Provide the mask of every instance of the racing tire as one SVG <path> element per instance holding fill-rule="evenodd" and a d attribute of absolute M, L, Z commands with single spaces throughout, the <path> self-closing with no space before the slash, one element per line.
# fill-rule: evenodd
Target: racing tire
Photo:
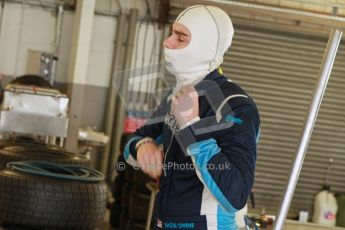
<path fill-rule="evenodd" d="M 150 182 L 154 182 L 154 181 L 151 177 L 147 175 L 141 170 L 134 170 L 133 174 L 132 179 L 133 190 L 135 190 L 141 193 L 147 194 L 151 194 L 151 192 L 146 186 L 146 184 Z"/>
<path fill-rule="evenodd" d="M 132 220 L 129 220 L 127 223 L 126 230 L 145 230 L 145 225 L 141 223 L 138 223 Z"/>
<path fill-rule="evenodd" d="M 62 164 L 70 164 L 75 165 L 90 166 L 90 160 L 83 156 L 79 154 L 68 152 L 62 149 L 54 147 L 40 146 L 40 147 L 29 145 L 15 145 L 13 146 L 6 146 L 0 149 L 0 169 L 5 168 L 8 162 L 29 161 L 34 160 L 45 161 Z"/>
<path fill-rule="evenodd" d="M 131 193 L 128 212 L 131 219 L 137 222 L 146 222 L 148 209 L 149 207 L 150 200 L 150 196 L 148 195 L 139 193 L 135 191 L 134 191 Z"/>
<path fill-rule="evenodd" d="M 120 224 L 121 213 L 123 209 L 122 210 L 121 203 L 122 202 L 116 201 L 113 204 L 111 209 L 110 212 L 109 222 L 112 228 L 119 228 Z"/>
<path fill-rule="evenodd" d="M 126 210 L 122 210 L 120 218 L 120 223 L 119 230 L 126 230 L 127 228 L 127 224 L 129 220 L 128 211 Z"/>
<path fill-rule="evenodd" d="M 103 222 L 106 208 L 107 194 L 107 187 L 105 182 L 84 182 L 51 178 L 23 173 L 5 168 L 0 171 L 0 222 L 3 224 L 11 224 L 15 225 L 39 228 L 68 229 L 92 229 Z"/>
<path fill-rule="evenodd" d="M 125 178 L 120 176 L 116 176 L 113 184 L 112 190 L 112 194 L 113 196 L 116 201 L 120 201 L 121 204 L 122 194 L 123 187 L 125 183 Z"/>
<path fill-rule="evenodd" d="M 122 189 L 121 205 L 123 207 L 121 208 L 128 209 L 131 195 L 132 189 L 131 185 L 127 183 L 126 182 Z"/>

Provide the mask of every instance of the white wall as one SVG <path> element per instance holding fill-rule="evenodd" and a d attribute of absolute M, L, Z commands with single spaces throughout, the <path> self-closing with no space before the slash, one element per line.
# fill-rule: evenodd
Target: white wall
<path fill-rule="evenodd" d="M 65 83 L 67 82 L 68 72 L 68 66 L 70 57 L 71 43 L 72 38 L 73 26 L 74 13 L 70 12 L 65 12 L 63 17 L 61 33 L 60 45 L 58 53 L 58 61 L 55 79 L 56 82 Z"/>
<path fill-rule="evenodd" d="M 114 43 L 116 28 L 116 21 L 115 17 L 95 15 L 90 51 L 88 67 L 87 84 L 97 86 L 108 86 L 111 73 L 112 55 L 113 55 Z M 67 83 L 68 67 L 70 55 L 74 14 L 71 12 L 66 12 L 64 15 L 63 21 L 61 41 L 59 52 L 58 54 L 59 58 L 57 69 L 56 81 L 62 83 Z"/>
<path fill-rule="evenodd" d="M 12 76 L 17 76 L 25 74 L 28 51 L 30 49 L 48 52 L 52 52 L 54 48 L 55 33 L 57 17 L 56 12 L 51 11 L 38 7 L 6 2 L 5 5 L 0 37 L 0 74 Z M 105 87 L 109 85 L 111 74 L 111 69 L 115 35 L 116 31 L 116 18 L 112 16 L 95 15 L 88 68 L 87 83 L 89 85 Z M 70 11 L 64 11 L 60 48 L 58 51 L 58 60 L 57 72 L 55 80 L 61 83 L 66 83 L 67 79 L 69 59 L 71 47 L 74 13 Z M 144 65 L 148 65 L 151 54 L 152 47 L 155 45 L 160 45 L 160 31 L 153 31 L 154 25 L 149 25 L 148 35 L 146 44 L 144 44 L 144 38 L 146 23 L 140 27 L 138 44 L 139 46 L 138 50 L 139 60 L 137 67 L 141 65 L 142 59 L 143 46 L 146 46 Z M 115 1 L 105 0 L 98 0 L 96 7 L 98 11 L 113 13 L 118 11 Z M 139 7 L 140 17 L 144 15 L 146 8 L 143 1 L 122 1 L 123 12 L 128 12 L 130 6 L 135 6 Z M 154 55 L 156 60 L 153 62 L 157 63 L 158 54 L 159 48 Z M 139 28 L 140 22 L 139 20 L 137 28 Z M 135 58 L 133 55 L 133 63 Z"/>
<path fill-rule="evenodd" d="M 92 85 L 103 86 L 108 86 L 111 73 L 112 61 L 114 49 L 114 40 L 116 32 L 116 22 L 115 18 L 103 16 L 96 16 L 94 21 L 93 36 L 92 35 L 90 54 L 88 68 L 88 73 L 87 80 L 88 84 Z"/>
<path fill-rule="evenodd" d="M 4 9 L 0 40 L 0 73 L 7 75 L 20 75 L 25 73 L 26 60 L 28 51 L 28 49 L 51 52 L 54 47 L 54 39 L 55 17 L 50 13 L 39 8 L 34 8 L 27 6 L 23 6 L 19 4 L 10 4 L 6 3 Z"/>

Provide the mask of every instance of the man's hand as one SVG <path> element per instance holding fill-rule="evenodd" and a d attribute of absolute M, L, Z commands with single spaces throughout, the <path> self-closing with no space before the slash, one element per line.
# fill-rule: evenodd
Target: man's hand
<path fill-rule="evenodd" d="M 197 92 L 193 86 L 188 85 L 181 88 L 172 98 L 172 113 L 177 121 L 179 127 L 180 127 L 198 117 L 199 117 L 199 105 L 198 96 Z"/>
<path fill-rule="evenodd" d="M 137 162 L 144 173 L 155 179 L 159 178 L 161 176 L 162 172 L 163 154 L 156 144 L 151 142 L 147 142 L 149 143 L 142 144 L 137 150 Z"/>

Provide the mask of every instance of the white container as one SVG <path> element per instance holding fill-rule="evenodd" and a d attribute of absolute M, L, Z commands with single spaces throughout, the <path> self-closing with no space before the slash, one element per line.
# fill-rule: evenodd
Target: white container
<path fill-rule="evenodd" d="M 338 209 L 337 202 L 334 196 L 331 192 L 325 190 L 320 192 L 316 195 L 314 205 L 314 209 L 313 222 L 316 223 L 325 225 L 330 226 L 335 226 L 336 220 L 336 214 Z"/>
<path fill-rule="evenodd" d="M 309 217 L 308 211 L 302 210 L 299 212 L 299 221 L 303 223 L 309 222 L 308 221 L 308 215 Z"/>

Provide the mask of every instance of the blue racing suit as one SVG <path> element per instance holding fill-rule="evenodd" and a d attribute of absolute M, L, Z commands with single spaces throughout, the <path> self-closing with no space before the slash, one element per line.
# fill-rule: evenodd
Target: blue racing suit
<path fill-rule="evenodd" d="M 155 213 L 154 217 L 155 229 L 176 229 L 215 230 L 219 229 L 228 230 L 238 229 L 235 220 L 235 213 L 244 207 L 253 185 L 256 157 L 256 145 L 259 134 L 259 127 L 260 123 L 259 114 L 254 101 L 248 96 L 244 90 L 215 70 L 206 76 L 204 80 L 215 82 L 224 96 L 218 104 L 227 103 L 232 110 L 235 121 L 231 127 L 224 129 L 199 134 L 194 132 L 193 125 L 197 125 L 199 121 L 181 130 L 173 131 L 167 123 L 167 119 L 158 119 L 154 122 L 149 122 L 158 117 L 165 117 L 170 110 L 170 100 L 164 99 L 147 124 L 130 136 L 124 150 L 124 155 L 127 162 L 132 165 L 136 165 L 136 154 L 135 145 L 142 137 L 151 137 L 159 144 L 163 144 L 164 152 L 164 172 L 159 181 L 159 191 L 156 198 Z M 215 112 L 206 97 L 199 95 L 199 114 L 201 121 L 205 118 L 214 116 Z M 186 132 L 193 137 L 186 146 L 187 151 L 182 150 L 177 137 L 183 137 Z"/>

